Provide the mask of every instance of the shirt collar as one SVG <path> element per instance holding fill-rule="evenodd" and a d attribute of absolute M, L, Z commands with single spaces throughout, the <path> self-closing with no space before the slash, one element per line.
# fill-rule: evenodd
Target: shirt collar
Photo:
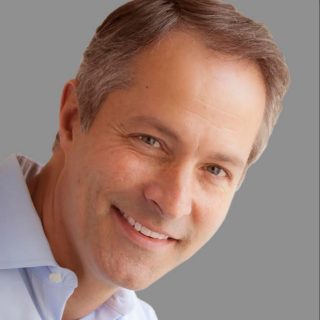
<path fill-rule="evenodd" d="M 41 221 L 33 205 L 25 179 L 28 174 L 34 174 L 40 170 L 41 166 L 24 157 L 12 155 L 0 163 L 0 265 L 0 269 L 5 269 L 44 266 L 57 266 L 57 265 L 42 227 Z"/>
<path fill-rule="evenodd" d="M 120 288 L 110 299 L 106 301 L 102 307 L 103 308 L 108 308 L 109 310 L 112 309 L 115 314 L 119 316 L 123 316 L 131 312 L 138 303 L 138 299 L 134 291 L 123 288 Z"/>

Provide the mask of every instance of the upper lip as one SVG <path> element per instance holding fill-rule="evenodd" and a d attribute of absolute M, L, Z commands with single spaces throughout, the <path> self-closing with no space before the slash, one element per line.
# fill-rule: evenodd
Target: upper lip
<path fill-rule="evenodd" d="M 160 234 L 164 235 L 168 237 L 168 239 L 175 240 L 179 240 L 179 239 L 170 233 L 167 232 L 163 230 L 158 229 L 156 226 L 152 226 L 146 222 L 145 221 L 141 221 L 137 219 L 136 218 L 125 211 L 121 209 L 117 206 L 114 206 L 115 208 L 119 210 L 120 213 L 125 214 L 125 213 L 130 216 L 137 222 L 138 222 L 143 226 L 144 226 L 152 231 L 156 232 Z"/>

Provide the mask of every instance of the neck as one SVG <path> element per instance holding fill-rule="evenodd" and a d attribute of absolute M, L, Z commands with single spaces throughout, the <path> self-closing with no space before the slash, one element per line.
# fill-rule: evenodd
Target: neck
<path fill-rule="evenodd" d="M 27 182 L 28 188 L 35 208 L 41 220 L 43 228 L 54 256 L 58 264 L 62 267 L 74 271 L 78 278 L 78 286 L 68 300 L 66 304 L 64 313 L 63 320 L 72 320 L 81 318 L 96 309 L 112 296 L 112 295 L 118 289 L 110 284 L 103 283 L 97 279 L 93 278 L 90 273 L 85 271 L 81 264 L 80 258 L 75 253 L 76 251 L 62 221 L 57 214 L 57 210 L 60 210 L 58 184 L 60 175 L 64 165 L 64 159 L 62 155 L 57 152 L 36 176 L 30 178 Z"/>

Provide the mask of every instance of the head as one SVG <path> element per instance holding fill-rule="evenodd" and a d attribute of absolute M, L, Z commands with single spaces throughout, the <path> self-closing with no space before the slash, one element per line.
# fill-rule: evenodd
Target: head
<path fill-rule="evenodd" d="M 76 78 L 81 120 L 83 130 L 88 130 L 108 94 L 117 89 L 128 87 L 132 81 L 133 77 L 130 67 L 133 58 L 151 44 L 161 40 L 170 31 L 179 29 L 196 33 L 206 46 L 213 51 L 230 55 L 242 59 L 246 59 L 255 63 L 259 66 L 265 81 L 267 97 L 264 119 L 252 149 L 248 162 L 248 167 L 258 159 L 267 145 L 270 136 L 282 109 L 282 100 L 288 85 L 288 71 L 283 56 L 267 28 L 262 24 L 254 21 L 240 14 L 232 5 L 226 4 L 218 0 L 184 1 L 169 1 L 157 0 L 152 2 L 140 1 L 131 1 L 112 13 L 100 26 L 84 54 L 83 60 Z"/>
<path fill-rule="evenodd" d="M 281 109 L 281 101 L 288 83 L 288 72 L 282 56 L 265 27 L 239 14 L 233 7 L 214 0 L 164 0 L 146 1 L 136 0 L 128 3 L 111 14 L 98 29 L 86 51 L 76 79 L 67 84 L 63 95 L 60 116 L 59 141 L 54 149 L 54 157 L 60 157 L 60 165 L 55 208 L 61 213 L 59 219 L 82 273 L 113 285 L 139 289 L 146 287 L 167 272 L 189 258 L 212 237 L 224 220 L 235 192 L 248 168 L 259 156 L 266 145 Z"/>

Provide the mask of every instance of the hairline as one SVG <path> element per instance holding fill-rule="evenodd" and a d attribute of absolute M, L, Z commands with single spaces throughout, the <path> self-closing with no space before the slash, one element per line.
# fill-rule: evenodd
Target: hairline
<path fill-rule="evenodd" d="M 149 44 L 143 47 L 128 59 L 126 65 L 122 70 L 122 78 L 125 84 L 122 86 L 113 88 L 110 90 L 104 93 L 104 98 L 99 104 L 97 113 L 93 117 L 88 125 L 86 126 L 81 123 L 81 128 L 84 133 L 89 131 L 95 119 L 109 95 L 118 90 L 121 90 L 129 88 L 134 84 L 135 76 L 135 60 L 143 53 L 149 50 L 151 51 L 165 39 L 175 33 L 184 33 L 194 38 L 202 44 L 204 48 L 213 55 L 221 59 L 228 58 L 238 59 L 240 61 L 245 61 L 255 66 L 263 79 L 266 99 L 264 107 L 264 114 L 252 146 L 250 152 L 246 165 L 248 167 L 258 160 L 258 156 L 254 161 L 250 162 L 250 155 L 255 146 L 255 144 L 259 138 L 264 134 L 266 113 L 269 104 L 270 104 L 265 76 L 260 64 L 256 59 L 241 56 L 240 54 L 232 53 L 226 53 L 221 50 L 215 49 L 210 46 L 200 27 L 195 27 L 183 21 L 178 21 L 167 30 L 163 32 Z M 263 149 L 260 153 L 262 153 Z"/>

